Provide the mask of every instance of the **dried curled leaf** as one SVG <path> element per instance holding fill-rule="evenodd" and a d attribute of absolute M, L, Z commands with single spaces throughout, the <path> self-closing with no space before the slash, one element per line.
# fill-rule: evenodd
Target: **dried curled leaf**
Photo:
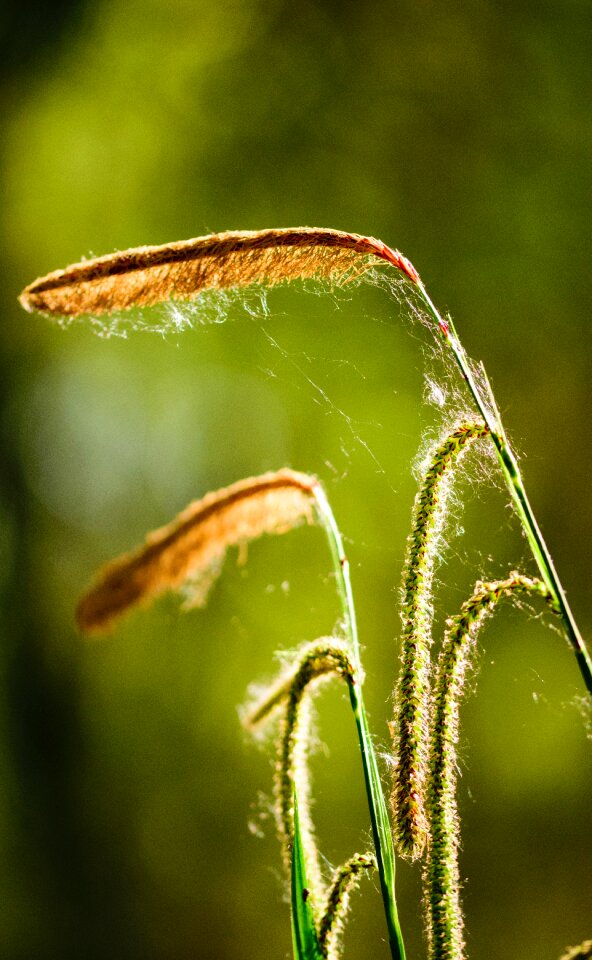
<path fill-rule="evenodd" d="M 242 287 L 257 283 L 272 285 L 300 278 L 321 277 L 338 280 L 360 264 L 360 258 L 385 261 L 400 270 L 415 284 L 420 278 L 411 263 L 401 254 L 373 238 L 331 229 L 299 227 L 256 231 L 233 231 L 157 246 L 144 246 L 81 262 L 38 279 L 24 289 L 19 299 L 25 309 L 66 316 L 109 313 L 135 306 L 148 306 L 171 298 L 188 299 L 195 297 L 203 290 Z"/>
<path fill-rule="evenodd" d="M 193 606 L 205 602 L 208 588 L 216 577 L 228 548 L 246 543 L 266 533 L 282 533 L 303 522 L 314 522 L 314 491 L 318 483 L 315 478 L 286 469 L 241 481 L 192 503 L 169 524 L 149 534 L 141 547 L 114 560 L 101 570 L 95 582 L 81 600 L 76 611 L 77 623 L 83 632 L 97 634 L 108 630 L 125 611 L 137 604 L 147 603 L 165 591 L 178 588 L 189 579 L 201 581 L 202 590 L 194 595 Z"/>

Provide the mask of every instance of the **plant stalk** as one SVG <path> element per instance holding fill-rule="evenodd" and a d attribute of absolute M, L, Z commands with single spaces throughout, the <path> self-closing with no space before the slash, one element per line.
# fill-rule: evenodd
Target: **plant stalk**
<path fill-rule="evenodd" d="M 395 891 L 395 855 L 388 813 L 383 793 L 378 766 L 369 728 L 363 699 L 362 684 L 358 683 L 349 684 L 350 698 L 358 734 L 382 896 L 384 906 L 392 960 L 407 960 L 398 914 Z M 317 509 L 328 539 L 333 559 L 338 590 L 342 606 L 345 630 L 352 649 L 354 662 L 359 678 L 361 674 L 359 642 L 349 567 L 340 532 L 327 499 L 321 486 L 317 485 L 314 490 Z"/>
<path fill-rule="evenodd" d="M 430 314 L 434 318 L 443 337 L 451 350 L 474 401 L 490 432 L 511 497 L 543 580 L 550 592 L 558 612 L 561 616 L 588 692 L 592 695 L 592 658 L 578 628 L 550 554 L 529 502 L 519 467 L 504 430 L 491 389 L 487 383 L 489 396 L 486 400 L 473 375 L 467 355 L 457 335 L 451 319 L 444 320 L 430 298 L 421 281 L 417 285 L 421 297 Z"/>

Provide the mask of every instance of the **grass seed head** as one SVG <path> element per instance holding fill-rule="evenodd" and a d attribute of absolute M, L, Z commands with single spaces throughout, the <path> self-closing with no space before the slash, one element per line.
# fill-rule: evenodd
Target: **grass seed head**
<path fill-rule="evenodd" d="M 310 476 L 285 469 L 241 481 L 192 503 L 169 524 L 149 534 L 141 547 L 114 560 L 100 571 L 94 583 L 78 604 L 76 616 L 80 629 L 86 634 L 98 634 L 109 630 L 126 611 L 139 604 L 146 604 L 167 590 L 177 590 L 190 579 L 194 588 L 190 605 L 200 605 L 205 602 L 209 588 L 217 576 L 229 547 L 243 545 L 265 534 L 280 534 L 302 523 L 315 521 L 314 492 L 317 481 Z"/>
<path fill-rule="evenodd" d="M 391 802 L 397 842 L 402 855 L 413 860 L 420 856 L 426 843 L 428 825 L 425 808 L 425 792 L 428 770 L 431 623 L 432 619 L 432 581 L 452 480 L 452 468 L 472 442 L 487 435 L 488 431 L 483 422 L 458 422 L 432 452 L 414 503 L 412 531 L 408 540 L 402 591 L 402 664 L 395 696 L 395 720 L 391 725 L 395 763 Z"/>
<path fill-rule="evenodd" d="M 261 284 L 270 286 L 298 279 L 317 277 L 341 282 L 382 260 L 397 269 L 416 285 L 420 281 L 414 266 L 401 254 L 374 238 L 332 229 L 299 227 L 253 231 L 232 231 L 156 246 L 144 246 L 81 262 L 39 278 L 25 288 L 19 299 L 25 310 L 72 317 L 88 314 L 99 315 L 138 306 L 148 306 L 173 298 L 181 300 L 193 299 L 206 289 L 226 289 Z"/>
<path fill-rule="evenodd" d="M 427 810 L 429 821 L 429 837 L 424 875 L 424 883 L 429 953 L 430 960 L 464 960 L 464 926 L 461 902 L 458 858 L 459 842 L 459 819 L 456 797 L 458 769 L 457 746 L 459 739 L 459 707 L 478 632 L 486 617 L 493 612 L 500 600 L 505 597 L 515 598 L 526 595 L 539 595 L 551 605 L 551 594 L 540 580 L 512 572 L 506 579 L 488 583 L 478 582 L 473 595 L 463 604 L 460 614 L 449 619 L 439 660 L 433 702 L 429 781 L 427 795 Z"/>

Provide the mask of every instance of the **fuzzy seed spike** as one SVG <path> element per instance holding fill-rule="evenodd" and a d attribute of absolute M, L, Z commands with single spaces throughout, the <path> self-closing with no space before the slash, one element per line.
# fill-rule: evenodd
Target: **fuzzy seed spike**
<path fill-rule="evenodd" d="M 94 584 L 82 598 L 76 610 L 77 625 L 86 634 L 100 634 L 110 629 L 125 612 L 136 605 L 148 603 L 165 591 L 177 589 L 189 579 L 196 581 L 196 589 L 190 605 L 202 605 L 205 601 L 208 589 L 216 578 L 227 551 L 231 546 L 239 546 L 262 535 L 283 533 L 304 522 L 312 523 L 315 519 L 314 494 L 318 481 L 308 475 L 286 469 L 241 481 L 192 503 L 169 524 L 150 534 L 141 547 L 114 560 L 99 572 Z"/>
<path fill-rule="evenodd" d="M 257 283 L 271 286 L 301 278 L 319 277 L 339 282 L 347 278 L 350 271 L 382 260 L 399 270 L 415 285 L 420 284 L 419 276 L 411 263 L 400 253 L 374 238 L 332 229 L 298 227 L 255 231 L 232 231 L 156 246 L 139 247 L 78 263 L 35 280 L 20 295 L 20 302 L 25 310 L 72 317 L 88 314 L 101 315 L 132 307 L 152 305 L 173 298 L 183 300 L 197 297 L 202 290 L 242 287 Z"/>
<path fill-rule="evenodd" d="M 371 853 L 361 854 L 356 853 L 343 864 L 334 871 L 330 884 L 323 915 L 319 925 L 319 946 L 324 957 L 333 960 L 338 956 L 338 939 L 344 925 L 347 913 L 349 899 L 363 872 L 377 869 L 376 858 Z"/>
<path fill-rule="evenodd" d="M 452 475 L 452 468 L 472 442 L 487 435 L 489 431 L 483 422 L 461 422 L 438 444 L 431 457 L 414 503 L 412 531 L 408 541 L 403 580 L 402 618 L 403 622 L 402 665 L 395 696 L 395 720 L 391 726 L 396 760 L 391 801 L 396 837 L 401 855 L 413 859 L 421 856 L 427 838 L 427 821 L 425 809 L 425 791 L 428 767 L 429 723 L 429 684 L 432 608 L 431 600 L 433 573 Z"/>
<path fill-rule="evenodd" d="M 430 960 L 464 960 L 464 941 L 458 860 L 459 832 L 456 792 L 458 763 L 456 751 L 459 737 L 459 708 L 471 655 L 480 626 L 502 598 L 529 595 L 543 597 L 553 610 L 552 594 L 542 582 L 512 571 L 507 579 L 488 583 L 477 582 L 473 596 L 463 604 L 460 614 L 449 620 L 439 662 L 434 699 L 430 762 L 430 779 L 427 799 L 430 822 L 430 832 L 424 878 L 428 939 L 428 953 Z"/>
<path fill-rule="evenodd" d="M 323 638 L 303 647 L 296 663 L 288 676 L 281 678 L 279 683 L 259 705 L 255 707 L 246 723 L 252 727 L 267 718 L 278 701 L 278 689 L 283 692 L 284 706 L 279 733 L 274 783 L 277 824 L 284 862 L 289 871 L 291 861 L 294 826 L 294 796 L 296 791 L 299 803 L 299 820 L 315 910 L 323 891 L 318 856 L 309 807 L 310 787 L 307 764 L 310 734 L 310 703 L 305 694 L 320 682 L 333 676 L 343 677 L 349 685 L 354 683 L 355 669 L 346 645 L 331 638 Z"/>
<path fill-rule="evenodd" d="M 292 695 L 295 688 L 303 692 L 307 684 L 316 677 L 331 673 L 335 673 L 348 678 L 353 682 L 354 668 L 349 650 L 345 644 L 333 638 L 323 638 L 302 647 L 295 663 L 290 665 L 260 698 L 245 713 L 243 720 L 246 729 L 253 731 L 269 720 L 272 716 Z"/>

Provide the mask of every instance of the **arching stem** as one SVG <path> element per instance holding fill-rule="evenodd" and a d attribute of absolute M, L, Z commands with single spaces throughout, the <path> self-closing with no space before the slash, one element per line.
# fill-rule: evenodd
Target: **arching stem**
<path fill-rule="evenodd" d="M 420 280 L 417 285 L 420 296 L 450 349 L 479 411 L 489 429 L 511 497 L 543 580 L 551 594 L 555 605 L 562 618 L 569 639 L 574 649 L 580 670 L 588 691 L 592 697 L 592 658 L 577 626 L 562 585 L 528 499 L 519 466 L 505 433 L 489 383 L 485 375 L 487 398 L 477 383 L 472 372 L 469 359 L 456 333 L 452 320 L 443 318 L 433 303 Z"/>

